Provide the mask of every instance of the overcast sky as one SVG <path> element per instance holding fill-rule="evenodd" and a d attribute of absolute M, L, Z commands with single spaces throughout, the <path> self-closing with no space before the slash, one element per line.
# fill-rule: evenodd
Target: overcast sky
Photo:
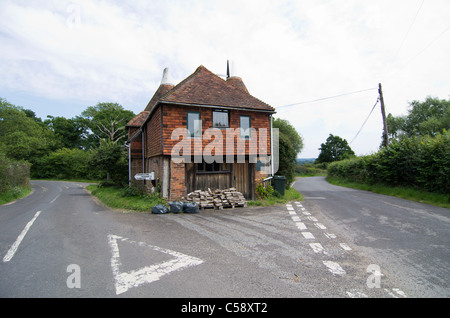
<path fill-rule="evenodd" d="M 32 110 L 43 119 L 48 115 L 70 118 L 80 115 L 83 110 L 100 102 L 116 102 L 137 114 L 143 110 L 160 83 L 164 67 L 168 67 L 174 84 L 178 83 L 202 65 L 217 74 L 226 74 L 226 60 L 233 60 L 237 76 L 241 77 L 252 95 L 278 109 L 276 117 L 287 119 L 304 138 L 304 148 L 298 158 L 318 157 L 320 146 L 330 133 L 352 141 L 378 98 L 377 84 L 382 82 L 386 111 L 395 115 L 406 114 L 410 102 L 432 96 L 447 100 L 450 96 L 450 0 L 360 0 L 268 1 L 264 0 L 218 1 L 159 0 L 143 1 L 18 1 L 0 0 L 0 96 L 12 103 Z M 379 104 L 351 146 L 358 155 L 376 152 L 381 142 L 382 120 Z M 361 92 L 333 98 L 326 98 L 357 91 Z"/>

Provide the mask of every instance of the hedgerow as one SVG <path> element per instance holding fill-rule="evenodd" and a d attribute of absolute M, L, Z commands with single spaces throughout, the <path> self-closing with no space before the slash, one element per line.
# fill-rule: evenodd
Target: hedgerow
<path fill-rule="evenodd" d="M 432 192 L 448 194 L 450 190 L 449 178 L 450 174 L 450 136 L 449 132 L 446 131 L 434 137 L 429 136 L 406 138 L 394 141 L 387 147 L 374 154 L 345 160 L 332 163 L 328 166 L 328 175 L 345 179 L 354 182 L 373 184 L 379 183 L 388 184 L 394 186 L 405 186 L 417 188 Z"/>

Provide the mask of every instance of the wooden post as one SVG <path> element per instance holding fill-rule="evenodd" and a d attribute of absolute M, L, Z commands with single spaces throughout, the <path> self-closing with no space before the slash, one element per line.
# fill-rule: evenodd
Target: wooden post
<path fill-rule="evenodd" d="M 382 116 L 383 120 L 383 129 L 384 133 L 383 138 L 383 146 L 386 147 L 388 146 L 388 134 L 386 118 L 384 101 L 383 96 L 381 83 L 379 83 L 379 87 L 378 92 L 379 90 L 379 95 L 381 107 Z"/>

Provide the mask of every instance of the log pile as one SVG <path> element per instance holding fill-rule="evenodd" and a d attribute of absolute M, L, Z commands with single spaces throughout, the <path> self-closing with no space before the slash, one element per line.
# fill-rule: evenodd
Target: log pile
<path fill-rule="evenodd" d="M 208 188 L 208 191 L 197 190 L 188 194 L 183 200 L 194 202 L 198 202 L 199 208 L 204 209 L 208 208 L 217 209 L 229 208 L 242 207 L 246 207 L 247 203 L 242 193 L 237 191 L 235 188 L 231 188 L 223 190 L 212 190 Z"/>

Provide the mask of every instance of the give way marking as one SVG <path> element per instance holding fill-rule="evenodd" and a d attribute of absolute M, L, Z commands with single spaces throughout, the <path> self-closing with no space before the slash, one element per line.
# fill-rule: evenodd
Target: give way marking
<path fill-rule="evenodd" d="M 126 292 L 131 288 L 139 286 L 146 283 L 150 283 L 158 280 L 163 276 L 172 272 L 193 266 L 194 266 L 204 263 L 201 259 L 167 249 L 165 249 L 147 244 L 143 242 L 136 242 L 120 236 L 114 235 L 108 235 L 108 242 L 110 246 L 112 255 L 111 260 L 111 266 L 114 277 L 116 293 L 117 295 Z M 130 243 L 172 256 L 174 257 L 174 259 L 144 267 L 136 270 L 132 270 L 128 272 L 121 272 L 120 269 L 121 264 L 118 243 L 118 241 L 126 242 Z"/>

